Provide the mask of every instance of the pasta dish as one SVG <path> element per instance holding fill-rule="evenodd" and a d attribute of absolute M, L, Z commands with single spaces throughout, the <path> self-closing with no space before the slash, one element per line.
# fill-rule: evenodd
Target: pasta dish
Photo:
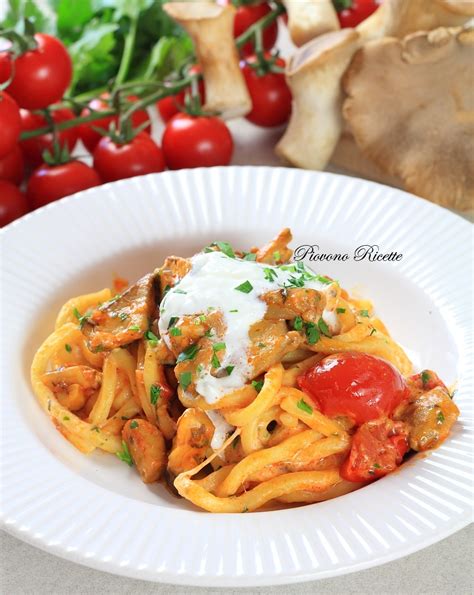
<path fill-rule="evenodd" d="M 168 256 L 161 267 L 119 292 L 108 289 L 70 299 L 60 310 L 54 330 L 37 351 L 31 369 L 32 384 L 38 400 L 62 435 L 86 455 L 98 448 L 135 467 L 145 484 L 164 480 L 182 497 L 210 512 L 246 512 L 270 507 L 319 502 L 345 494 L 393 472 L 413 452 L 436 448 L 447 437 L 460 412 L 447 388 L 434 371 L 426 370 L 413 374 L 410 360 L 374 312 L 371 302 L 349 295 L 336 281 L 292 260 L 291 231 L 286 229 L 264 247 L 236 252 L 227 242 L 216 241 L 191 258 Z"/>

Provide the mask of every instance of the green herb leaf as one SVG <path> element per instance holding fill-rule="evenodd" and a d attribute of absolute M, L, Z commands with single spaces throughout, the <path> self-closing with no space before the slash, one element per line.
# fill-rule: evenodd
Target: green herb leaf
<path fill-rule="evenodd" d="M 229 243 L 225 242 L 218 241 L 211 244 L 214 246 L 218 247 L 220 251 L 230 258 L 235 258 L 235 254 L 233 249 Z"/>
<path fill-rule="evenodd" d="M 214 353 L 212 357 L 211 362 L 213 368 L 219 368 L 220 366 L 220 362 L 216 354 Z"/>
<path fill-rule="evenodd" d="M 429 371 L 425 370 L 421 372 L 421 378 L 423 387 L 425 387 L 427 385 L 431 378 Z"/>
<path fill-rule="evenodd" d="M 249 293 L 253 290 L 253 286 L 248 280 L 236 287 L 234 289 L 242 292 L 247 294 Z"/>
<path fill-rule="evenodd" d="M 253 380 L 251 384 L 256 391 L 259 392 L 262 390 L 264 382 L 262 381 L 257 381 Z"/>
<path fill-rule="evenodd" d="M 144 338 L 149 342 L 152 347 L 156 347 L 159 339 L 158 338 L 152 331 L 148 330 L 147 330 L 144 335 Z"/>
<path fill-rule="evenodd" d="M 243 260 L 248 261 L 256 261 L 256 257 L 257 257 L 256 253 L 252 253 L 248 252 L 249 253 L 244 253 Z"/>
<path fill-rule="evenodd" d="M 326 323 L 323 319 L 324 318 L 320 318 L 318 322 L 318 327 L 321 333 L 327 337 L 331 338 L 333 336 L 332 335 Z"/>
<path fill-rule="evenodd" d="M 192 380 L 192 377 L 191 372 L 184 372 L 180 374 L 179 378 L 179 382 L 183 389 L 186 390 L 190 384 Z"/>
<path fill-rule="evenodd" d="M 182 334 L 182 332 L 180 328 L 176 327 L 172 327 L 169 332 L 170 335 L 173 336 L 181 336 Z"/>
<path fill-rule="evenodd" d="M 76 307 L 73 308 L 73 312 L 74 316 L 78 319 L 79 325 L 81 329 L 82 330 L 85 324 L 86 324 L 90 317 L 90 312 L 87 312 L 83 315 L 82 316 Z"/>
<path fill-rule="evenodd" d="M 132 429 L 136 429 L 138 426 L 139 425 L 137 421 L 135 420 L 133 420 L 130 425 L 131 430 Z"/>
<path fill-rule="evenodd" d="M 361 317 L 370 317 L 368 310 L 360 310 L 359 314 L 360 314 Z"/>
<path fill-rule="evenodd" d="M 174 289 L 174 293 L 179 294 L 187 294 L 187 292 L 181 289 L 177 288 L 178 289 Z"/>
<path fill-rule="evenodd" d="M 338 308 L 340 307 L 336 308 L 336 312 L 339 314 L 342 314 L 346 312 L 346 309 L 344 308 Z"/>
<path fill-rule="evenodd" d="M 69 421 L 70 419 L 70 417 L 68 416 L 64 416 L 63 419 L 65 421 Z"/>
<path fill-rule="evenodd" d="M 300 399 L 297 403 L 297 407 L 308 414 L 312 414 L 313 410 L 313 409 L 304 399 Z"/>
<path fill-rule="evenodd" d="M 116 456 L 122 461 L 126 463 L 127 465 L 132 466 L 133 466 L 133 460 L 129 451 L 127 443 L 123 440 L 122 441 L 122 448 L 120 451 L 116 452 Z"/>
<path fill-rule="evenodd" d="M 139 332 L 141 330 L 139 326 L 137 325 L 133 325 L 129 327 L 128 330 L 135 332 Z"/>
<path fill-rule="evenodd" d="M 72 350 L 72 349 L 71 345 L 66 343 L 65 346 L 65 350 L 70 353 Z"/>
<path fill-rule="evenodd" d="M 168 329 L 170 329 L 172 327 L 179 321 L 179 317 L 174 316 L 170 318 L 168 325 Z"/>
<path fill-rule="evenodd" d="M 230 365 L 228 367 L 227 365 L 225 369 L 226 371 L 228 376 L 230 376 L 232 373 L 235 367 L 236 366 Z"/>
<path fill-rule="evenodd" d="M 118 316 L 120 320 L 124 321 L 130 316 L 127 313 L 123 312 L 121 312 Z"/>
<path fill-rule="evenodd" d="M 294 330 L 295 330 L 299 331 L 303 329 L 303 321 L 302 317 L 298 316 L 294 318 L 293 325 Z"/>
<path fill-rule="evenodd" d="M 178 355 L 177 362 L 177 363 L 188 360 L 193 360 L 196 356 L 200 349 L 200 348 L 197 344 L 193 344 L 188 347 L 182 352 Z"/>
<path fill-rule="evenodd" d="M 156 405 L 161 395 L 161 387 L 156 385 L 152 385 L 150 388 L 150 401 L 152 405 Z"/>
<path fill-rule="evenodd" d="M 273 253 L 273 258 L 275 262 L 281 260 L 281 254 L 278 250 Z"/>
<path fill-rule="evenodd" d="M 377 332 L 377 329 L 376 328 L 372 328 L 370 333 L 369 336 L 371 336 Z"/>
<path fill-rule="evenodd" d="M 305 326 L 305 332 L 308 344 L 312 345 L 318 342 L 320 338 L 320 332 L 318 326 L 317 326 L 313 323 L 306 323 Z"/>
<path fill-rule="evenodd" d="M 263 269 L 265 279 L 270 282 L 274 282 L 277 277 L 278 277 L 278 273 L 273 269 L 267 267 Z"/>
<path fill-rule="evenodd" d="M 213 348 L 214 352 L 217 352 L 225 349 L 226 348 L 226 344 L 224 342 L 214 343 Z"/>
<path fill-rule="evenodd" d="M 236 309 L 232 309 L 234 310 L 229 310 L 230 313 L 236 313 L 239 311 Z"/>

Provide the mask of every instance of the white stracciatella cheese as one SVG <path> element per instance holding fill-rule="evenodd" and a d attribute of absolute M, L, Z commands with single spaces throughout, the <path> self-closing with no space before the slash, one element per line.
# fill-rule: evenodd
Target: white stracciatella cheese
<path fill-rule="evenodd" d="M 325 292 L 329 286 L 327 280 L 316 275 L 304 268 L 301 263 L 284 266 L 273 266 L 230 257 L 220 251 L 196 254 L 191 260 L 192 267 L 189 273 L 173 288 L 168 291 L 161 304 L 159 326 L 160 334 L 169 346 L 168 326 L 172 317 L 206 314 L 214 309 L 222 313 L 226 327 L 225 335 L 215 340 L 225 343 L 225 356 L 220 363 L 222 368 L 233 366 L 232 374 L 216 377 L 211 374 L 211 368 L 202 370 L 196 384 L 196 390 L 210 404 L 216 402 L 224 395 L 243 386 L 249 379 L 251 372 L 247 356 L 247 352 L 250 344 L 249 330 L 252 325 L 265 317 L 266 303 L 259 299 L 261 295 L 280 288 L 293 286 L 310 288 Z M 322 316 L 333 333 L 337 331 L 337 318 L 333 312 L 325 311 Z"/>

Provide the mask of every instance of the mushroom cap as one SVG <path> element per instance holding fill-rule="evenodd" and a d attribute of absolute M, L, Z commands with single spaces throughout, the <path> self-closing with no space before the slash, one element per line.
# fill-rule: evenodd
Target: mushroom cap
<path fill-rule="evenodd" d="M 474 65 L 474 29 L 452 29 L 440 28 L 429 32 L 418 32 L 403 39 L 387 38 L 369 43 L 357 52 L 343 79 L 344 89 L 348 96 L 343 105 L 343 115 L 349 124 L 359 148 L 386 173 L 400 177 L 409 191 L 446 206 L 460 210 L 471 209 L 474 198 Z"/>

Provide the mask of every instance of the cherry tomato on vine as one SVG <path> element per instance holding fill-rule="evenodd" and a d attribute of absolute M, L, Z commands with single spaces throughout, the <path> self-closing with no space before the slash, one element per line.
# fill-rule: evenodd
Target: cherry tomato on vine
<path fill-rule="evenodd" d="M 8 87 L 8 91 L 21 107 L 32 110 L 45 108 L 61 99 L 70 83 L 72 78 L 72 64 L 70 56 L 61 41 L 54 37 L 43 33 L 33 35 L 38 47 L 27 51 L 15 59 L 12 68 L 14 75 L 12 80 Z M 12 55 L 3 51 L 0 55 L 0 61 L 12 62 Z M 0 70 L 5 71 L 9 66 L 1 65 Z"/>
<path fill-rule="evenodd" d="M 241 67 L 252 101 L 252 111 L 246 115 L 247 119 L 257 125 L 264 127 L 271 127 L 280 125 L 284 123 L 288 120 L 291 113 L 291 108 L 292 98 L 290 90 L 286 82 L 284 73 L 269 72 L 259 76 L 258 72 L 251 66 L 258 63 L 258 58 L 253 55 L 246 59 L 246 61 L 241 63 Z M 275 65 L 282 68 L 285 66 L 285 61 L 278 57 L 275 61 Z M 271 56 L 266 56 L 268 60 Z"/>
<path fill-rule="evenodd" d="M 90 153 L 92 153 L 100 140 L 103 136 L 93 128 L 98 128 L 108 132 L 109 127 L 112 122 L 117 122 L 117 116 L 107 116 L 90 122 L 81 124 L 80 129 L 80 136 L 82 141 Z M 90 101 L 88 105 L 90 107 L 84 109 L 81 113 L 81 117 L 89 115 L 92 110 L 99 111 L 109 111 L 112 109 L 107 100 L 111 95 L 108 93 L 104 93 Z M 132 124 L 135 129 L 149 120 L 149 116 L 146 110 L 136 110 L 131 117 Z M 126 98 L 131 102 L 139 99 L 136 95 L 131 95 Z M 151 127 L 149 124 L 145 129 L 146 132 L 151 133 Z"/>
<path fill-rule="evenodd" d="M 12 151 L 0 159 L 0 180 L 5 180 L 13 183 L 19 185 L 22 181 L 24 173 L 24 164 L 22 152 L 19 145 L 17 144 Z"/>
<path fill-rule="evenodd" d="M 340 471 L 341 477 L 349 481 L 356 482 L 370 481 L 386 475 L 394 470 L 402 461 L 403 457 L 409 449 L 408 438 L 408 426 L 402 422 L 393 421 L 387 418 L 382 418 L 362 424 L 357 430 L 352 439 L 351 451 L 341 467 Z"/>
<path fill-rule="evenodd" d="M 13 184 L 4 180 L 0 180 L 0 228 L 10 223 L 28 212 L 28 203 L 26 198 L 22 192 Z"/>
<path fill-rule="evenodd" d="M 151 138 L 147 133 L 141 132 L 130 141 L 122 144 L 117 143 L 109 137 L 103 137 L 99 142 L 93 154 L 94 162 L 94 166 L 104 182 L 112 181 L 155 172 L 162 172 L 165 168 L 165 164 L 162 152 L 160 148 Z"/>
<path fill-rule="evenodd" d="M 162 140 L 163 153 L 167 165 L 171 170 L 186 168 L 204 167 L 224 165 L 228 165 L 232 157 L 233 149 L 233 141 L 230 131 L 224 122 L 217 117 L 197 116 L 181 113 L 176 115 L 167 123 Z"/>
<path fill-rule="evenodd" d="M 266 2 L 256 4 L 243 4 L 237 7 L 237 9 L 234 20 L 234 37 L 236 38 L 245 32 L 248 28 L 271 12 L 273 8 Z M 276 19 L 262 31 L 262 41 L 263 49 L 267 51 L 273 48 L 276 42 L 278 35 L 278 24 Z M 249 40 L 240 50 L 241 55 L 245 57 L 255 52 L 254 42 Z M 220 3 L 226 5 L 232 3 L 232 0 L 220 0 Z"/>
<path fill-rule="evenodd" d="M 331 355 L 323 359 L 298 378 L 298 383 L 301 389 L 305 392 L 316 402 L 323 413 L 329 416 L 349 416 L 357 425 L 384 416 L 389 416 L 397 405 L 409 396 L 409 391 L 403 377 L 391 364 L 382 359 L 363 353 L 348 352 Z"/>
<path fill-rule="evenodd" d="M 175 115 L 180 112 L 180 108 L 183 108 L 185 104 L 185 97 L 187 92 L 190 93 L 190 87 L 187 87 L 175 95 L 166 97 L 160 100 L 156 104 L 162 120 L 166 123 Z M 198 80 L 198 90 L 201 104 L 205 104 L 205 87 L 203 79 Z M 193 74 L 200 73 L 201 69 L 200 65 L 192 65 L 188 70 L 188 74 Z"/>
<path fill-rule="evenodd" d="M 381 0 L 336 0 L 335 4 L 341 28 L 354 28 L 371 15 L 381 5 Z"/>
<path fill-rule="evenodd" d="M 8 93 L 0 90 L 0 158 L 4 157 L 13 150 L 18 140 L 21 129 L 21 123 L 20 114 L 18 106 Z"/>
<path fill-rule="evenodd" d="M 44 163 L 38 168 L 34 170 L 29 180 L 26 193 L 32 208 L 38 208 L 56 200 L 75 193 L 101 184 L 101 180 L 98 174 L 94 169 L 82 162 L 78 161 L 71 161 L 67 163 L 56 165 L 48 165 Z"/>
<path fill-rule="evenodd" d="M 20 144 L 26 162 L 33 167 L 36 167 L 43 162 L 43 152 L 47 150 L 51 151 L 53 144 L 53 133 L 47 133 L 42 135 L 21 141 Z M 47 121 L 43 115 L 31 112 L 27 110 L 21 109 L 20 111 L 23 131 L 29 130 L 33 130 L 47 126 Z M 78 138 L 79 128 L 77 126 L 63 130 L 58 131 L 58 140 L 61 146 L 67 145 L 69 152 L 73 150 L 76 144 Z M 62 108 L 51 112 L 54 122 L 59 123 L 75 118 L 74 114 L 70 109 Z"/>

